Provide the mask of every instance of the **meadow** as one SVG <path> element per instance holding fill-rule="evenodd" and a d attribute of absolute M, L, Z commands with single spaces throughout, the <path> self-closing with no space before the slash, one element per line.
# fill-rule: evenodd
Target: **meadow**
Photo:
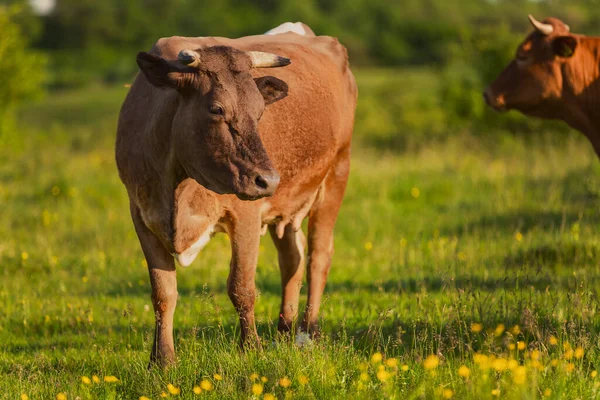
<path fill-rule="evenodd" d="M 427 399 L 590 399 L 600 397 L 599 353 L 600 233 L 600 164 L 586 140 L 577 132 L 557 133 L 550 129 L 531 134 L 453 129 L 448 135 L 447 122 L 437 110 L 442 106 L 433 94 L 441 79 L 429 71 L 360 70 L 357 74 L 360 93 L 350 181 L 336 229 L 334 258 L 321 313 L 324 338 L 302 349 L 277 339 L 276 329 L 280 296 L 277 256 L 268 236 L 262 239 L 258 268 L 256 316 L 264 350 L 240 352 L 237 317 L 226 293 L 230 246 L 225 235 L 216 235 L 192 266 L 178 269 L 179 300 L 174 320 L 178 367 L 165 371 L 147 369 L 154 324 L 147 270 L 128 212 L 127 196 L 116 172 L 113 150 L 117 112 L 128 88 L 119 85 L 52 94 L 42 101 L 19 110 L 15 133 L 0 137 L 0 399 L 158 399 L 162 398 Z"/>

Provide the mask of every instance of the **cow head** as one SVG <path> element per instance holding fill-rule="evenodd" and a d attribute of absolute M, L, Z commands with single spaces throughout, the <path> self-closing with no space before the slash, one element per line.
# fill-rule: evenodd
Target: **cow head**
<path fill-rule="evenodd" d="M 490 86 L 484 91 L 484 97 L 487 103 L 497 111 L 505 111 L 511 109 L 515 109 L 529 115 L 550 118 L 554 117 L 562 96 L 563 86 L 563 66 L 577 52 L 578 37 L 569 33 L 569 27 L 561 21 L 555 18 L 548 18 L 541 23 L 529 14 L 529 20 L 535 29 L 517 49 L 516 57 Z"/>
<path fill-rule="evenodd" d="M 171 129 L 171 142 L 175 157 L 187 175 L 214 192 L 221 194 L 236 194 L 240 199 L 251 200 L 272 195 L 279 184 L 279 177 L 266 152 L 258 132 L 258 122 L 266 106 L 287 96 L 288 88 L 286 83 L 272 76 L 266 76 L 255 79 L 250 74 L 250 68 L 277 67 L 288 65 L 290 60 L 273 54 L 260 52 L 245 52 L 224 45 L 193 50 L 182 50 L 175 62 L 144 52 L 138 53 L 137 62 L 141 70 L 152 85 L 177 91 L 177 107 L 173 117 Z"/>

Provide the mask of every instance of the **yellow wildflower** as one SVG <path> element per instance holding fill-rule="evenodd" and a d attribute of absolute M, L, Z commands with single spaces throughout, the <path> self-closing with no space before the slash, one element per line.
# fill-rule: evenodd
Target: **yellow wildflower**
<path fill-rule="evenodd" d="M 104 379 L 105 382 L 110 383 L 114 383 L 119 381 L 119 379 L 114 376 L 105 376 Z"/>
<path fill-rule="evenodd" d="M 374 353 L 371 358 L 371 362 L 375 364 L 381 362 L 383 358 L 382 354 L 379 352 L 375 353 Z"/>
<path fill-rule="evenodd" d="M 498 359 L 494 359 L 492 363 L 492 366 L 496 371 L 501 372 L 507 369 L 508 367 L 508 363 L 506 359 L 502 358 L 496 358 Z"/>
<path fill-rule="evenodd" d="M 29 396 L 27 394 L 23 393 L 22 395 L 21 393 L 20 399 L 23 400 L 29 400 Z"/>
<path fill-rule="evenodd" d="M 56 400 L 67 400 L 67 398 L 66 394 L 62 393 L 58 393 L 56 397 Z"/>
<path fill-rule="evenodd" d="M 168 394 L 166 392 L 162 392 L 160 396 L 163 398 L 169 397 L 168 396 Z"/>
<path fill-rule="evenodd" d="M 575 358 L 579 359 L 583 358 L 584 354 L 584 349 L 582 347 L 577 347 L 574 353 L 575 357 Z"/>
<path fill-rule="evenodd" d="M 505 329 L 505 325 L 503 324 L 498 324 L 494 331 L 495 336 L 501 336 L 503 333 Z"/>
<path fill-rule="evenodd" d="M 291 380 L 286 376 L 279 380 L 279 385 L 285 388 L 289 387 L 291 384 Z"/>
<path fill-rule="evenodd" d="M 268 378 L 264 376 L 261 377 L 261 382 L 265 383 L 268 382 Z"/>
<path fill-rule="evenodd" d="M 471 331 L 475 333 L 478 333 L 482 331 L 483 327 L 484 326 L 480 323 L 472 323 L 471 326 Z"/>
<path fill-rule="evenodd" d="M 214 374 L 213 378 L 217 381 L 222 381 L 223 379 L 222 375 L 218 374 Z"/>
<path fill-rule="evenodd" d="M 379 369 L 376 374 L 378 380 L 379 380 L 382 382 L 384 382 L 388 380 L 391 374 L 388 372 L 383 368 L 381 369 Z"/>
<path fill-rule="evenodd" d="M 521 351 L 526 349 L 526 345 L 525 342 L 521 341 L 519 341 L 518 340 L 517 345 L 518 350 L 522 350 Z"/>
<path fill-rule="evenodd" d="M 571 349 L 571 347 L 570 343 L 566 342 L 564 342 L 563 345 L 563 349 L 566 351 L 570 349 Z"/>
<path fill-rule="evenodd" d="M 557 345 L 558 343 L 558 339 L 554 336 L 550 336 L 548 340 L 549 344 L 552 345 Z"/>
<path fill-rule="evenodd" d="M 514 325 L 511 329 L 512 330 L 510 330 L 513 335 L 518 335 L 521 331 L 519 326 L 518 325 Z"/>
<path fill-rule="evenodd" d="M 249 378 L 251 379 L 249 380 L 255 381 L 253 380 L 257 380 L 259 379 L 259 375 L 256 373 L 252 373 Z"/>
<path fill-rule="evenodd" d="M 514 343 L 509 343 L 508 346 L 509 350 L 514 350 L 516 347 Z"/>
<path fill-rule="evenodd" d="M 534 350 L 530 352 L 530 358 L 535 361 L 539 359 L 541 355 L 539 350 Z"/>
<path fill-rule="evenodd" d="M 598 371 L 595 370 L 591 371 L 590 375 L 593 379 L 594 378 L 597 376 L 597 372 Z"/>
<path fill-rule="evenodd" d="M 439 365 L 439 359 L 435 354 L 434 356 L 433 354 L 428 356 L 425 360 L 423 364 L 425 369 L 430 370 L 437 368 Z"/>
<path fill-rule="evenodd" d="M 575 365 L 572 363 L 568 363 L 565 367 L 566 372 L 570 373 L 574 371 L 575 369 Z"/>
<path fill-rule="evenodd" d="M 82 376 L 81 379 L 82 383 L 87 384 L 85 385 L 90 385 L 91 383 L 91 382 L 90 378 L 86 376 Z"/>
<path fill-rule="evenodd" d="M 298 380 L 301 385 L 305 385 L 308 384 L 309 380 L 309 378 L 308 377 L 304 375 L 300 375 L 298 378 Z"/>
<path fill-rule="evenodd" d="M 411 189 L 411 196 L 414 198 L 418 198 L 420 194 L 420 190 L 418 188 L 414 187 L 412 188 Z"/>
<path fill-rule="evenodd" d="M 149 400 L 151 399 L 146 396 L 141 396 L 137 399 L 140 400 Z"/>
<path fill-rule="evenodd" d="M 526 379 L 526 368 L 523 366 L 519 366 L 513 370 L 513 382 L 518 385 L 521 385 L 525 383 Z"/>
<path fill-rule="evenodd" d="M 205 379 L 201 381 L 200 386 L 202 390 L 208 391 L 212 391 L 214 388 L 214 387 L 213 383 L 206 379 Z"/>
<path fill-rule="evenodd" d="M 194 386 L 192 390 L 194 394 L 197 394 L 198 395 L 202 393 L 202 389 L 198 386 Z"/>
<path fill-rule="evenodd" d="M 564 353 L 564 357 L 567 361 L 568 360 L 572 359 L 574 355 L 574 352 L 571 348 Z"/>
<path fill-rule="evenodd" d="M 469 378 L 470 374 L 470 370 L 467 366 L 463 365 L 458 369 L 458 375 L 464 378 Z"/>
<path fill-rule="evenodd" d="M 252 386 L 252 392 L 253 394 L 258 396 L 258 395 L 262 394 L 263 390 L 263 385 L 258 383 L 254 383 Z"/>
<path fill-rule="evenodd" d="M 270 393 L 268 393 L 263 396 L 263 399 L 266 400 L 275 400 L 277 399 L 276 396 Z"/>
<path fill-rule="evenodd" d="M 500 394 L 500 390 L 498 389 L 493 389 L 491 392 L 492 395 L 495 396 L 499 396 Z"/>
<path fill-rule="evenodd" d="M 98 376 L 97 375 L 93 375 L 92 377 L 92 381 L 97 384 L 100 383 L 100 380 Z"/>
<path fill-rule="evenodd" d="M 368 374 L 363 372 L 363 373 L 360 374 L 359 379 L 362 381 L 367 381 L 369 380 L 369 376 Z"/>
<path fill-rule="evenodd" d="M 179 395 L 181 390 L 179 389 L 181 388 L 176 387 L 170 383 L 167 386 L 168 392 L 172 395 Z"/>
<path fill-rule="evenodd" d="M 447 388 L 443 390 L 442 393 L 443 398 L 447 399 L 451 399 L 452 398 L 454 394 L 453 390 Z"/>
<path fill-rule="evenodd" d="M 406 372 L 407 371 L 409 370 L 409 366 L 405 364 L 403 366 L 402 364 L 401 370 Z"/>
<path fill-rule="evenodd" d="M 523 238 L 523 235 L 519 232 L 518 231 L 515 235 L 515 239 L 520 242 Z"/>
<path fill-rule="evenodd" d="M 550 397 L 552 394 L 552 390 L 548 388 L 544 390 L 543 395 L 545 397 Z"/>
<path fill-rule="evenodd" d="M 388 367 L 393 368 L 397 366 L 398 364 L 398 360 L 395 358 L 388 358 L 385 362 L 385 363 Z"/>
<path fill-rule="evenodd" d="M 552 361 L 551 359 L 551 365 L 554 367 L 558 366 L 559 362 L 557 359 L 553 359 Z"/>
<path fill-rule="evenodd" d="M 372 250 L 373 246 L 372 242 L 366 242 L 364 248 L 365 246 L 365 249 L 369 251 Z"/>
<path fill-rule="evenodd" d="M 28 253 L 24 251 L 21 253 L 21 257 L 23 261 L 27 260 L 29 257 Z"/>
<path fill-rule="evenodd" d="M 509 359 L 507 365 L 509 370 L 511 370 L 511 371 L 518 367 L 519 365 L 518 361 L 514 359 Z"/>

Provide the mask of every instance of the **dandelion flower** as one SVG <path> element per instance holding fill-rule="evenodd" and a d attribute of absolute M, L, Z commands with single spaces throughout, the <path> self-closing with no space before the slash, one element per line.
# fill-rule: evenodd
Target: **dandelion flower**
<path fill-rule="evenodd" d="M 409 366 L 405 364 L 403 366 L 402 364 L 401 370 L 405 372 L 409 370 Z"/>
<path fill-rule="evenodd" d="M 253 394 L 258 396 L 258 395 L 262 394 L 263 390 L 263 385 L 259 383 L 254 383 L 252 386 L 252 392 Z"/>
<path fill-rule="evenodd" d="M 114 383 L 119 381 L 119 379 L 114 376 L 105 376 L 104 379 L 105 382 L 110 383 Z"/>
<path fill-rule="evenodd" d="M 398 363 L 398 360 L 395 358 L 388 358 L 385 362 L 386 366 L 387 366 L 391 368 L 397 367 Z"/>
<path fill-rule="evenodd" d="M 517 344 L 517 349 L 521 351 L 526 349 L 526 345 L 525 342 L 521 341 L 518 341 Z"/>
<path fill-rule="evenodd" d="M 513 382 L 518 385 L 521 385 L 525 383 L 526 379 L 526 369 L 524 366 L 520 366 L 516 368 L 515 368 L 513 372 Z"/>
<path fill-rule="evenodd" d="M 597 376 L 597 372 L 598 371 L 595 370 L 591 371 L 590 375 L 593 379 L 594 378 Z"/>
<path fill-rule="evenodd" d="M 498 324 L 494 331 L 495 336 L 499 337 L 500 336 L 502 335 L 505 330 L 505 325 L 503 324 Z"/>
<path fill-rule="evenodd" d="M 202 389 L 198 386 L 194 386 L 192 390 L 194 394 L 198 395 L 202 393 Z"/>
<path fill-rule="evenodd" d="M 385 368 L 381 368 L 383 369 L 379 369 L 376 374 L 378 380 L 382 382 L 384 382 L 388 380 L 390 376 L 390 373 L 385 370 Z"/>
<path fill-rule="evenodd" d="M 551 359 L 551 365 L 554 367 L 558 366 L 559 362 L 557 359 L 553 359 L 552 361 Z"/>
<path fill-rule="evenodd" d="M 266 393 L 263 397 L 264 400 L 274 400 L 278 399 L 274 395 L 270 393 Z"/>
<path fill-rule="evenodd" d="M 93 383 L 97 384 L 100 383 L 100 380 L 98 376 L 97 375 L 93 375 L 92 378 Z"/>
<path fill-rule="evenodd" d="M 82 376 L 81 379 L 82 383 L 88 385 L 90 385 L 92 383 L 89 377 L 85 376 Z"/>
<path fill-rule="evenodd" d="M 265 383 L 268 382 L 268 378 L 266 376 L 262 376 L 261 378 L 261 382 Z"/>
<path fill-rule="evenodd" d="M 359 379 L 362 381 L 367 381 L 369 380 L 369 376 L 368 374 L 363 372 L 363 373 L 360 374 Z"/>
<path fill-rule="evenodd" d="M 168 392 L 172 395 L 179 395 L 181 390 L 179 389 L 181 388 L 176 387 L 170 383 L 167 386 Z"/>
<path fill-rule="evenodd" d="M 428 356 L 425 360 L 423 364 L 425 369 L 430 370 L 437 368 L 440 362 L 438 357 L 437 356 L 432 354 Z"/>
<path fill-rule="evenodd" d="M 483 327 L 484 326 L 480 323 L 472 323 L 471 326 L 471 331 L 475 333 L 478 333 L 482 331 Z"/>
<path fill-rule="evenodd" d="M 500 394 L 500 390 L 498 389 L 493 389 L 491 392 L 492 395 L 495 396 L 499 396 Z"/>
<path fill-rule="evenodd" d="M 214 387 L 213 383 L 206 379 L 205 379 L 201 381 L 200 386 L 202 390 L 208 391 L 212 391 L 214 388 Z"/>
<path fill-rule="evenodd" d="M 20 399 L 23 400 L 29 400 L 29 396 L 27 394 L 23 393 L 22 395 L 21 393 Z"/>
<path fill-rule="evenodd" d="M 168 394 L 166 392 L 162 392 L 160 396 L 163 398 L 169 397 L 168 396 Z"/>
<path fill-rule="evenodd" d="M 308 377 L 304 375 L 300 375 L 298 378 L 298 380 L 301 385 L 305 385 L 308 384 L 309 380 L 309 378 Z"/>
<path fill-rule="evenodd" d="M 254 381 L 259 379 L 259 375 L 256 373 L 252 373 L 249 378 L 250 378 L 250 380 Z"/>
<path fill-rule="evenodd" d="M 372 242 L 366 242 L 364 248 L 368 251 L 372 250 L 373 246 Z"/>
<path fill-rule="evenodd" d="M 222 381 L 223 379 L 222 375 L 218 374 L 214 374 L 213 377 L 216 381 Z"/>
<path fill-rule="evenodd" d="M 544 390 L 543 395 L 545 397 L 550 397 L 552 394 L 552 390 L 548 388 Z"/>
<path fill-rule="evenodd" d="M 517 335 L 521 333 L 521 330 L 519 326 L 518 325 L 514 325 L 511 329 L 512 330 L 510 330 L 512 334 L 516 336 Z"/>
<path fill-rule="evenodd" d="M 23 261 L 27 260 L 29 257 L 28 253 L 24 251 L 21 253 L 21 257 Z"/>
<path fill-rule="evenodd" d="M 565 368 L 566 370 L 566 372 L 570 373 L 574 371 L 575 369 L 575 365 L 572 363 L 568 363 Z"/>
<path fill-rule="evenodd" d="M 584 354 L 584 351 L 582 347 L 577 347 L 574 353 L 575 358 L 579 359 L 583 358 Z"/>
<path fill-rule="evenodd" d="M 443 390 L 442 393 L 443 398 L 447 399 L 451 399 L 452 398 L 454 394 L 453 390 L 447 388 Z"/>
<path fill-rule="evenodd" d="M 558 344 L 558 339 L 554 336 L 550 336 L 548 340 L 549 344 L 554 346 Z"/>
<path fill-rule="evenodd" d="M 375 364 L 381 362 L 383 358 L 382 354 L 379 352 L 375 353 L 374 353 L 371 358 L 371 362 Z"/>
<path fill-rule="evenodd" d="M 56 400 L 67 400 L 67 398 L 66 394 L 62 393 L 58 393 L 56 397 Z"/>
<path fill-rule="evenodd" d="M 410 193 L 411 191 L 411 196 L 414 198 L 418 198 L 420 194 L 420 190 L 418 188 L 414 187 L 412 187 Z"/>
<path fill-rule="evenodd" d="M 574 352 L 571 348 L 564 353 L 564 357 L 567 361 L 568 360 L 572 359 L 574 355 Z"/>
<path fill-rule="evenodd" d="M 515 350 L 516 347 L 514 343 L 512 343 L 508 344 L 509 351 L 510 350 Z"/>
<path fill-rule="evenodd" d="M 470 371 L 468 367 L 464 365 L 462 365 L 458 370 L 458 375 L 464 378 L 469 378 L 470 374 Z"/>
<path fill-rule="evenodd" d="M 285 388 L 289 387 L 291 385 L 291 381 L 287 376 L 282 378 L 279 381 L 279 385 Z"/>
<path fill-rule="evenodd" d="M 523 239 L 523 235 L 519 232 L 518 231 L 515 235 L 515 240 L 519 241 L 519 242 Z"/>
<path fill-rule="evenodd" d="M 140 396 L 138 400 L 149 400 L 151 399 L 146 396 Z"/>

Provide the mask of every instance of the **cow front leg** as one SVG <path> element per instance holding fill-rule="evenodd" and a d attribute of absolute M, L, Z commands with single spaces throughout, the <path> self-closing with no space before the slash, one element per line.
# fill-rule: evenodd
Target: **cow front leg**
<path fill-rule="evenodd" d="M 292 225 L 286 225 L 283 237 L 280 240 L 277 235 L 275 226 L 269 226 L 270 234 L 278 252 L 278 257 L 281 277 L 282 291 L 282 299 L 281 303 L 278 327 L 278 331 L 282 333 L 290 332 L 293 328 L 294 322 L 298 314 L 299 297 L 305 268 L 304 265 L 304 250 L 306 246 L 306 239 L 302 230 L 294 231 Z"/>
<path fill-rule="evenodd" d="M 349 151 L 340 154 L 340 159 L 328 174 L 325 183 L 325 198 L 320 202 L 315 204 L 309 213 L 308 236 L 308 270 L 307 274 L 308 288 L 308 297 L 306 309 L 300 329 L 314 338 L 319 336 L 318 316 L 334 250 L 334 227 L 343 197 L 349 172 Z"/>
<path fill-rule="evenodd" d="M 175 363 L 175 356 L 173 334 L 173 318 L 178 296 L 175 264 L 172 256 L 164 247 L 160 241 L 146 226 L 142 220 L 138 210 L 132 206 L 131 212 L 135 228 L 148 265 L 152 292 L 151 297 L 155 315 L 155 328 L 154 341 L 150 358 L 150 367 L 154 364 L 165 367 Z"/>
<path fill-rule="evenodd" d="M 257 213 L 251 216 L 246 214 L 244 219 L 235 222 L 231 228 L 230 236 L 232 249 L 232 257 L 230 265 L 230 272 L 227 283 L 228 294 L 239 316 L 241 331 L 241 347 L 261 347 L 255 324 L 254 308 L 256 295 L 255 278 L 258 257 L 260 237 L 260 219 Z"/>

